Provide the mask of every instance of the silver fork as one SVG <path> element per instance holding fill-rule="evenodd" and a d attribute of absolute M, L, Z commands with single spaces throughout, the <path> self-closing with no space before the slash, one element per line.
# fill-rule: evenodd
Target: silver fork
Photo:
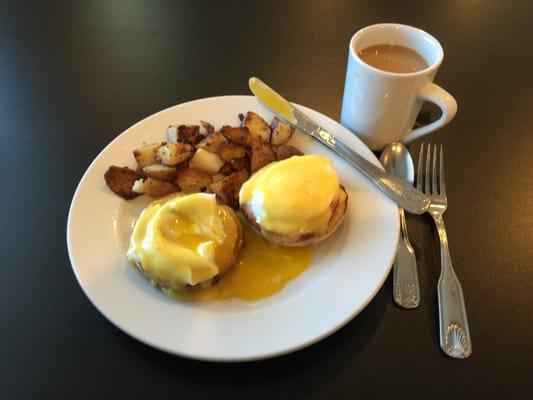
<path fill-rule="evenodd" d="M 437 157 L 437 146 L 433 145 L 433 157 L 432 153 L 432 145 L 428 143 L 426 152 L 425 167 L 424 171 L 424 142 L 420 149 L 417 172 L 416 187 L 430 197 L 431 203 L 428 211 L 434 219 L 440 241 L 441 265 L 441 272 L 438 284 L 438 295 L 440 338 L 440 346 L 447 355 L 454 358 L 466 358 L 471 354 L 472 348 L 464 299 L 461 285 L 453 269 L 448 245 L 448 241 L 444 223 L 443 215 L 447 208 L 447 200 L 444 174 L 443 149 L 440 145 L 439 157 Z M 439 167 L 437 171 L 437 159 L 439 159 Z"/>

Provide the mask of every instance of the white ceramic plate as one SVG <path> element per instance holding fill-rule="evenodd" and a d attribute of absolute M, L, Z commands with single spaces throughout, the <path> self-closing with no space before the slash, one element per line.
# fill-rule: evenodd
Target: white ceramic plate
<path fill-rule="evenodd" d="M 142 144 L 165 140 L 167 126 L 176 123 L 197 123 L 201 120 L 209 121 L 217 128 L 225 124 L 238 125 L 238 113 L 252 110 L 269 120 L 274 116 L 252 96 L 225 96 L 198 100 L 171 107 L 140 121 L 113 140 L 95 159 L 82 178 L 72 200 L 67 227 L 68 250 L 74 272 L 84 292 L 103 315 L 125 332 L 144 343 L 170 353 L 203 360 L 226 361 L 256 360 L 284 354 L 312 344 L 336 331 L 348 322 L 367 305 L 382 285 L 390 270 L 397 243 L 399 228 L 396 206 L 358 172 L 317 142 L 305 140 L 303 134 L 297 133 L 291 141 L 306 153 L 325 154 L 333 160 L 349 196 L 347 217 L 340 229 L 330 238 L 313 249 L 314 257 L 311 267 L 278 293 L 268 298 L 249 302 L 236 299 L 203 303 L 183 303 L 167 297 L 151 285 L 135 268 L 128 264 L 125 255 L 133 221 L 147 203 L 145 196 L 126 202 L 107 189 L 103 176 L 109 165 L 134 166 L 132 150 Z M 378 160 L 358 138 L 333 120 L 313 110 L 300 106 L 309 116 L 370 161 L 379 166 Z"/>

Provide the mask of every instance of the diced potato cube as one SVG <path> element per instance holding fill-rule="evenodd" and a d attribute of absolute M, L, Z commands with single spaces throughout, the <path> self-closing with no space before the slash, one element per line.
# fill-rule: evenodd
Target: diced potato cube
<path fill-rule="evenodd" d="M 239 206 L 238 198 L 240 189 L 243 183 L 249 178 L 249 174 L 247 170 L 240 170 L 242 171 L 236 172 L 222 180 L 216 182 L 209 185 L 208 189 L 211 193 L 215 193 L 224 203 L 237 210 Z"/>
<path fill-rule="evenodd" d="M 135 197 L 139 194 L 132 190 L 133 185 L 138 179 L 142 178 L 138 172 L 127 167 L 110 166 L 104 175 L 105 181 L 110 190 L 119 196 L 125 199 L 131 199 Z"/>
<path fill-rule="evenodd" d="M 272 134 L 271 135 L 271 145 L 279 145 L 284 144 L 288 142 L 292 136 L 294 132 L 294 127 L 283 122 L 276 117 L 274 117 L 271 123 Z"/>
<path fill-rule="evenodd" d="M 139 194 L 143 194 L 144 192 L 144 179 L 137 179 L 132 186 L 132 191 Z"/>
<path fill-rule="evenodd" d="M 220 132 L 214 132 L 209 134 L 201 141 L 195 146 L 198 148 L 202 148 L 208 151 L 213 153 L 217 152 L 218 147 L 222 142 L 227 142 L 227 138 Z"/>
<path fill-rule="evenodd" d="M 224 136 L 231 141 L 235 143 L 240 145 L 249 146 L 250 137 L 250 133 L 247 127 L 236 127 L 224 126 L 221 131 Z"/>
<path fill-rule="evenodd" d="M 237 158 L 230 160 L 230 163 L 234 171 L 239 171 L 245 169 L 250 170 L 250 159 L 246 156 L 241 158 Z"/>
<path fill-rule="evenodd" d="M 215 182 L 217 182 L 221 180 L 226 178 L 226 175 L 220 174 L 221 173 L 217 174 L 211 176 L 213 184 Z"/>
<path fill-rule="evenodd" d="M 271 146 L 267 144 L 257 144 L 252 147 L 251 160 L 251 173 L 253 173 L 271 162 L 276 161 L 276 156 Z"/>
<path fill-rule="evenodd" d="M 154 164 L 143 168 L 142 172 L 148 177 L 158 180 L 173 182 L 177 176 L 177 171 L 175 167 L 171 167 L 163 164 Z"/>
<path fill-rule="evenodd" d="M 170 125 L 167 130 L 167 141 L 170 143 L 176 143 L 180 142 L 184 143 L 195 144 L 199 136 L 200 130 L 200 126 L 196 125 Z"/>
<path fill-rule="evenodd" d="M 222 142 L 218 147 L 218 152 L 222 160 L 226 161 L 230 161 L 236 158 L 241 158 L 246 156 L 246 148 L 243 146 L 228 142 Z"/>
<path fill-rule="evenodd" d="M 194 148 L 190 144 L 180 143 L 168 143 L 157 150 L 156 158 L 162 163 L 168 166 L 174 166 L 188 159 L 192 156 L 194 152 Z"/>
<path fill-rule="evenodd" d="M 219 172 L 219 173 L 224 175 L 227 176 L 231 175 L 234 171 L 233 167 L 232 167 L 230 162 L 225 162 L 223 166 L 221 168 Z"/>
<path fill-rule="evenodd" d="M 260 143 L 262 144 L 270 142 L 270 128 L 264 119 L 260 116 L 254 112 L 248 111 L 242 123 L 242 126 L 248 128 L 249 132 L 250 132 L 249 145 L 252 145 L 252 143 Z"/>
<path fill-rule="evenodd" d="M 281 145 L 277 148 L 277 159 L 279 160 L 283 160 L 291 157 L 296 155 L 298 156 L 303 155 L 303 152 L 293 146 L 285 144 Z"/>
<path fill-rule="evenodd" d="M 197 168 L 190 167 L 179 172 L 176 182 L 178 184 L 182 191 L 189 193 L 199 192 L 213 182 L 210 175 L 206 172 Z"/>
<path fill-rule="evenodd" d="M 142 147 L 134 150 L 133 154 L 137 163 L 139 167 L 143 168 L 150 165 L 155 164 L 158 162 L 156 157 L 158 149 L 166 143 L 152 143 L 154 144 L 149 144 Z"/>
<path fill-rule="evenodd" d="M 216 154 L 210 152 L 200 147 L 194 154 L 192 158 L 189 163 L 190 166 L 200 169 L 210 174 L 216 174 L 224 164 L 224 161 Z"/>
<path fill-rule="evenodd" d="M 159 198 L 179 191 L 179 186 L 174 183 L 156 180 L 151 178 L 147 178 L 144 183 L 144 193 L 151 197 L 155 198 Z"/>
<path fill-rule="evenodd" d="M 208 192 L 216 194 L 220 199 L 220 200 L 224 201 L 223 200 L 221 197 L 222 189 L 222 181 L 228 177 L 224 176 L 224 179 L 219 180 L 215 181 L 209 185 L 207 187 Z"/>

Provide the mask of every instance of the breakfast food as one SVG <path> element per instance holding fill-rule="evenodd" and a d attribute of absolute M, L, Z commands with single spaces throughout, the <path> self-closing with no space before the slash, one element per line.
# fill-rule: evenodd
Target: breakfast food
<path fill-rule="evenodd" d="M 276 156 L 272 147 L 266 144 L 258 143 L 252 145 L 251 153 L 250 168 L 252 173 L 256 172 L 264 166 L 276 160 Z"/>
<path fill-rule="evenodd" d="M 108 187 L 117 195 L 125 199 L 131 199 L 141 194 L 133 190 L 136 181 L 143 177 L 140 173 L 127 167 L 110 166 L 104 176 L 105 181 Z"/>
<path fill-rule="evenodd" d="M 340 185 L 338 176 L 329 158 L 317 155 L 307 155 L 305 156 L 296 156 L 269 164 L 254 174 L 240 189 L 239 202 L 244 215 L 254 229 L 267 240 L 285 246 L 305 246 L 318 243 L 333 233 L 340 225 L 345 215 L 347 206 L 347 195 L 345 189 Z"/>
<path fill-rule="evenodd" d="M 153 202 L 143 211 L 135 225 L 127 254 L 128 259 L 156 284 L 164 289 L 181 290 L 209 286 L 233 266 L 242 245 L 243 229 L 239 219 L 231 208 L 217 203 L 214 194 L 200 193 L 184 195 L 180 193 L 168 196 Z"/>
<path fill-rule="evenodd" d="M 277 160 L 280 161 L 291 157 L 295 155 L 303 155 L 303 153 L 298 149 L 293 146 L 287 144 L 283 144 L 283 145 L 278 146 L 276 150 L 277 151 L 276 156 Z"/>
<path fill-rule="evenodd" d="M 222 179 L 208 186 L 209 191 L 216 194 L 219 199 L 224 203 L 235 209 L 239 209 L 238 194 L 240 189 L 243 184 L 249 177 L 248 171 L 244 169 Z"/>
<path fill-rule="evenodd" d="M 185 124 L 174 124 L 167 128 L 166 141 L 147 144 L 132 151 L 137 165 L 136 170 L 125 167 L 111 166 L 105 174 L 106 185 L 114 192 L 125 199 L 131 199 L 142 194 L 157 198 L 178 192 L 192 193 L 203 192 L 215 193 L 219 201 L 236 209 L 239 207 L 238 196 L 240 186 L 255 172 L 271 162 L 294 155 L 302 154 L 299 150 L 287 144 L 294 132 L 294 128 L 275 117 L 269 125 L 262 117 L 250 111 L 245 114 L 239 114 L 240 126 L 222 126 L 218 131 L 208 122 L 200 121 L 201 125 Z"/>
<path fill-rule="evenodd" d="M 129 261 L 167 294 L 183 300 L 210 300 L 231 298 L 256 299 L 276 293 L 289 281 L 306 269 L 312 258 L 310 248 L 304 247 L 322 241 L 337 229 L 346 214 L 347 195 L 330 160 L 323 156 L 307 155 L 288 143 L 293 136 L 294 128 L 275 118 L 269 124 L 256 113 L 239 114 L 240 126 L 222 126 L 218 131 L 210 124 L 201 120 L 201 125 L 174 124 L 167 128 L 166 141 L 143 145 L 133 151 L 137 168 L 110 166 L 104 176 L 107 186 L 119 196 L 128 199 L 144 194 L 156 199 L 144 209 L 134 226 L 127 254 Z M 241 220 L 249 222 L 244 229 Z M 233 211 L 241 209 L 240 217 Z"/>
<path fill-rule="evenodd" d="M 243 222 L 243 246 L 238 256 L 238 260 L 232 268 L 226 272 L 217 284 L 198 290 L 183 290 L 177 291 L 169 289 L 162 289 L 165 294 L 182 301 L 203 301 L 222 300 L 234 298 L 239 298 L 245 300 L 256 300 L 273 295 L 283 289 L 285 285 L 305 271 L 311 263 L 313 258 L 311 247 L 290 247 L 280 246 L 269 242 L 253 231 L 249 224 Z"/>

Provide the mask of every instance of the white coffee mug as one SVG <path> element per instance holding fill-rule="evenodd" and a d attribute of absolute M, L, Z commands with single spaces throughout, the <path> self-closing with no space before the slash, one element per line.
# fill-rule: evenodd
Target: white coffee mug
<path fill-rule="evenodd" d="M 448 92 L 432 82 L 443 59 L 443 49 L 435 38 L 420 29 L 400 24 L 388 23 L 369 26 L 360 30 L 352 37 L 350 44 L 341 116 L 341 123 L 357 135 L 373 150 L 380 150 L 392 142 L 408 142 L 444 126 L 455 116 L 457 109 L 457 102 Z M 429 66 L 419 72 L 405 73 L 387 72 L 373 67 L 363 61 L 358 55 L 360 51 L 371 46 L 380 44 L 399 45 L 412 49 L 422 56 Z M 441 118 L 423 127 L 412 129 L 424 100 L 434 103 L 442 110 Z"/>

